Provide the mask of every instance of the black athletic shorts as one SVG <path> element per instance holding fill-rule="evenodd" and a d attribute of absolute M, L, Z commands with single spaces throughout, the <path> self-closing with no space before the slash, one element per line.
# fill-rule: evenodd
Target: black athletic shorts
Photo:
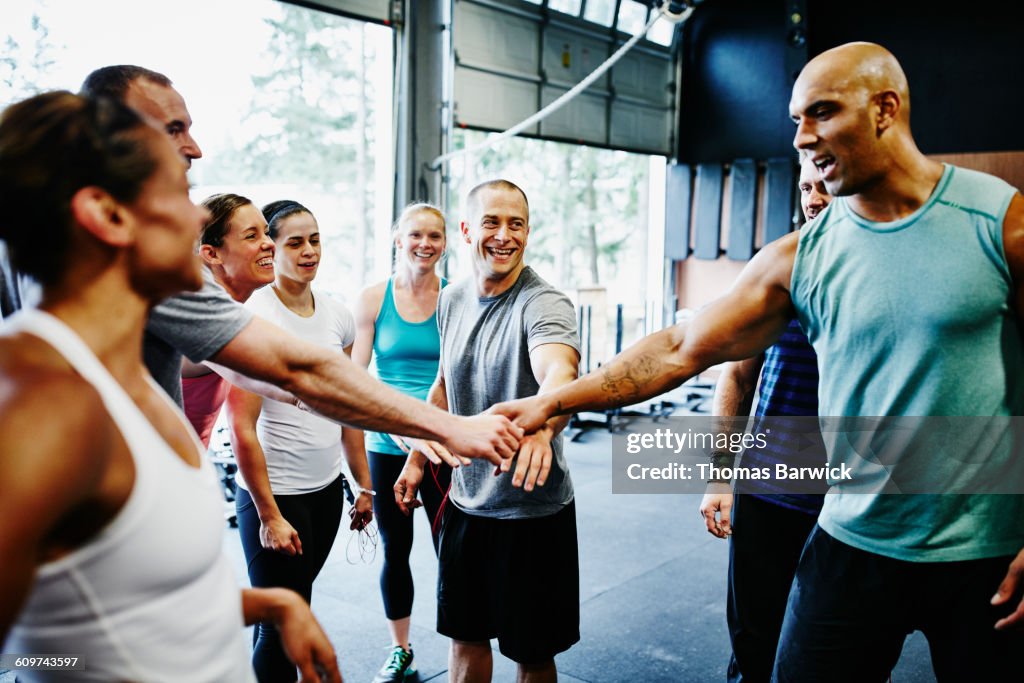
<path fill-rule="evenodd" d="M 518 663 L 529 664 L 546 662 L 579 641 L 579 570 L 575 507 L 574 500 L 554 515 L 524 519 L 499 519 L 469 515 L 452 504 L 446 505 L 440 538 L 437 632 L 454 639 L 469 642 L 484 642 L 496 637 L 502 654 Z"/>

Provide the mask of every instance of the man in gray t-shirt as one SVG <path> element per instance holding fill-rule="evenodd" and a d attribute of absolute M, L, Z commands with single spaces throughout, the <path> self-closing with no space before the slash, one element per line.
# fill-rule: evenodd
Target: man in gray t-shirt
<path fill-rule="evenodd" d="M 555 656 L 579 640 L 579 575 L 573 491 L 559 435 L 567 419 L 553 420 L 523 440 L 514 464 L 504 462 L 497 477 L 494 467 L 478 460 L 453 470 L 450 504 L 445 510 L 439 546 L 438 631 L 452 638 L 452 680 L 487 680 L 493 667 L 490 639 L 497 637 L 500 651 L 519 664 L 519 681 L 556 682 Z M 441 351 L 439 374 L 427 400 L 458 415 L 474 415 L 498 402 L 547 392 L 573 380 L 578 373 L 579 345 L 572 303 L 524 264 L 523 255 L 530 231 L 528 202 L 522 190 L 508 181 L 496 180 L 475 187 L 467 198 L 468 221 L 461 224 L 462 235 L 472 252 L 473 278 L 443 289 L 438 308 Z M 396 498 L 403 509 L 411 505 L 423 473 L 424 455 L 413 451 L 396 486 Z"/>
<path fill-rule="evenodd" d="M 542 345 L 559 344 L 569 348 L 561 351 L 573 368 L 579 361 L 570 351 L 578 351 L 579 344 L 573 305 L 565 295 L 551 287 L 530 268 L 525 266 L 510 289 L 493 296 L 481 296 L 475 278 L 452 285 L 442 291 L 438 308 L 438 321 L 442 345 L 441 353 L 448 410 L 459 415 L 477 414 L 500 402 L 537 394 L 540 387 L 530 354 Z M 475 515 L 505 519 L 548 516 L 559 511 L 573 499 L 573 488 L 562 450 L 562 435 L 557 433 L 550 441 L 552 455 L 550 471 L 543 485 L 530 492 L 513 485 L 511 476 L 495 476 L 489 463 L 478 461 L 454 470 L 450 499 L 463 510 Z"/>

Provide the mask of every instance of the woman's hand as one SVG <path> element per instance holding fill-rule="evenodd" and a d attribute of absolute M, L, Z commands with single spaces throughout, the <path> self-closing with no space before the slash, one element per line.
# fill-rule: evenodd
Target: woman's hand
<path fill-rule="evenodd" d="M 298 533 L 283 516 L 277 515 L 261 521 L 259 533 L 260 541 L 263 547 L 286 555 L 293 556 L 302 554 L 302 545 Z"/>

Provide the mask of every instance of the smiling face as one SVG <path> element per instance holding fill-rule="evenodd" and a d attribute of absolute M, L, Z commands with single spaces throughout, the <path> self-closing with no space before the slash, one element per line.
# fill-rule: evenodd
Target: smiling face
<path fill-rule="evenodd" d="M 798 184 L 800 195 L 800 202 L 802 211 L 806 220 L 810 220 L 816 217 L 830 202 L 832 198 L 827 192 L 819 176 L 818 170 L 810 158 L 803 158 Z"/>
<path fill-rule="evenodd" d="M 400 223 L 395 238 L 395 246 L 399 262 L 414 274 L 433 272 L 434 267 L 444 253 L 446 242 L 444 219 L 432 210 L 422 209 L 412 213 Z"/>
<path fill-rule="evenodd" d="M 214 268 L 214 273 L 236 300 L 245 301 L 252 292 L 274 280 L 274 262 L 275 246 L 268 233 L 267 223 L 260 211 L 253 204 L 245 204 L 236 209 L 228 219 L 222 244 L 218 246 L 204 245 L 206 259 Z"/>
<path fill-rule="evenodd" d="M 321 258 L 321 247 L 319 227 L 314 217 L 308 212 L 302 211 L 290 215 L 277 222 L 277 236 L 274 241 L 275 249 L 274 263 L 278 277 L 305 284 L 313 281 L 316 276 Z"/>
<path fill-rule="evenodd" d="M 495 296 L 505 291 L 515 283 L 525 265 L 523 259 L 530 231 L 528 209 L 525 198 L 520 191 L 499 185 L 483 187 L 469 201 L 470 221 L 461 225 L 464 240 L 471 246 L 474 270 L 480 294 L 486 296 Z"/>

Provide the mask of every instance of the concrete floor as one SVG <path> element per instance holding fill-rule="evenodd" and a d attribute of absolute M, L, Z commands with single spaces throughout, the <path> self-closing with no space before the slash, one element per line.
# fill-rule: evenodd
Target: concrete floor
<path fill-rule="evenodd" d="M 697 513 L 699 496 L 611 494 L 611 438 L 605 430 L 592 430 L 566 448 L 576 492 L 581 572 L 581 642 L 557 658 L 560 680 L 569 683 L 659 682 L 686 683 L 724 680 L 729 648 L 725 619 L 726 543 L 708 535 Z M 337 649 L 346 682 L 368 683 L 388 653 L 389 639 L 377 582 L 383 551 L 362 560 L 350 532 L 343 529 L 315 587 L 313 608 Z M 412 561 L 418 592 L 414 606 L 412 638 L 421 681 L 446 681 L 448 640 L 434 633 L 436 566 L 426 516 L 419 512 Z M 898 683 L 923 683 L 934 680 L 924 639 L 919 633 L 909 638 L 892 680 Z M 224 546 L 243 584 L 248 584 L 236 529 L 225 529 Z M 495 651 L 495 682 L 514 681 L 515 665 Z M 13 674 L 0 672 L 0 683 L 14 681 Z"/>

